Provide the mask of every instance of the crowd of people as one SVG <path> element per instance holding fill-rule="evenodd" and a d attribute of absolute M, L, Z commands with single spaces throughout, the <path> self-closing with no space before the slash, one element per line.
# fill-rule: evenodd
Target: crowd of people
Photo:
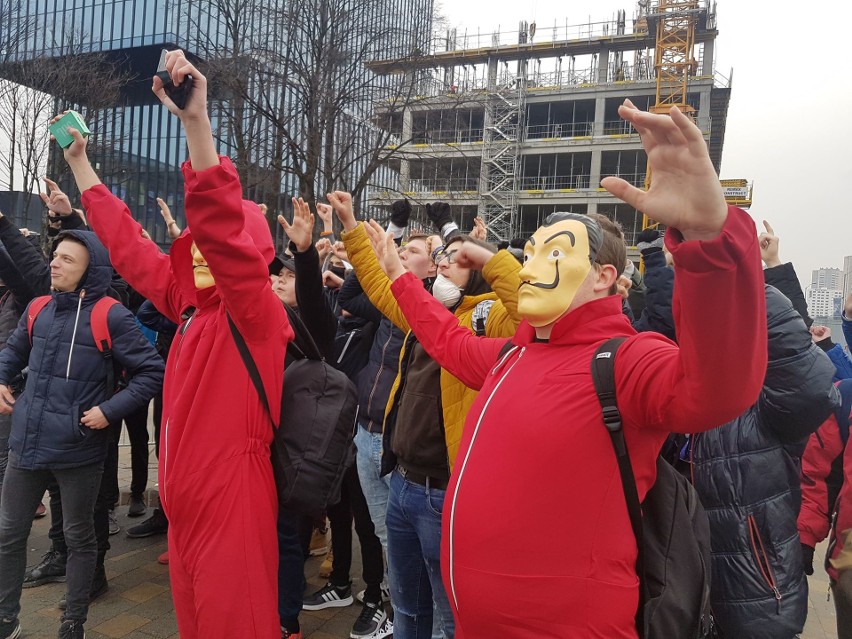
<path fill-rule="evenodd" d="M 234 164 L 216 152 L 207 107 L 207 79 L 178 50 L 167 55 L 167 69 L 175 87 L 192 77 L 191 97 L 180 109 L 157 77 L 152 91 L 182 124 L 190 156 L 184 167 L 186 229 L 180 229 L 164 201 L 158 200 L 173 244 L 164 254 L 92 168 L 84 135 L 74 129 L 64 155 L 82 198 L 77 210 L 55 182 L 47 180 L 49 253 L 0 215 L 0 594 L 0 639 L 20 638 L 21 588 L 67 580 L 59 638 L 83 639 L 89 604 L 109 589 L 104 567 L 118 494 L 118 434 L 126 423 L 132 446 L 131 517 L 147 513 L 148 407 L 153 400 L 160 505 L 127 536 L 168 535 L 167 565 L 181 639 L 238 637 L 301 639 L 300 612 L 363 604 L 349 635 L 352 639 L 648 637 L 647 569 L 651 560 L 630 508 L 653 490 L 662 462 L 682 473 L 709 536 L 706 601 L 694 602 L 701 619 L 682 636 L 793 639 L 803 630 L 816 545 L 830 536 L 826 564 L 835 601 L 839 638 L 852 637 L 852 447 L 847 447 L 852 393 L 852 360 L 827 327 L 813 325 L 793 265 L 780 261 L 779 238 L 767 222 L 759 234 L 747 213 L 726 204 L 701 131 L 675 107 L 668 115 L 643 112 L 626 100 L 618 114 L 639 132 L 655 180 L 647 192 L 609 176 L 601 186 L 668 229 L 643 231 L 638 242 L 642 268 L 628 259 L 622 228 L 602 214 L 553 213 L 529 239 L 492 245 L 482 219 L 464 234 L 444 202 L 425 207 L 433 232 L 409 231 L 412 209 L 407 199 L 394 202 L 387 227 L 358 218 L 351 195 L 336 190 L 314 208 L 294 197 L 292 218 L 277 217 L 289 243 L 277 255 L 263 207 L 246 200 Z M 339 498 L 320 514 L 286 504 L 269 452 L 287 423 L 278 416 L 294 355 L 312 350 L 346 375 L 357 399 L 353 462 L 339 471 Z M 51 548 L 38 565 L 26 568 L 26 541 L 46 490 L 50 494 Z M 326 550 L 326 525 L 331 533 L 323 589 L 306 591 L 305 560 Z M 354 593 L 352 577 L 353 527 L 358 537 L 366 589 Z M 609 358 L 613 392 L 602 395 L 592 362 Z M 852 296 L 845 301 L 844 332 L 852 340 Z M 531 548 L 544 526 L 547 547 Z"/>

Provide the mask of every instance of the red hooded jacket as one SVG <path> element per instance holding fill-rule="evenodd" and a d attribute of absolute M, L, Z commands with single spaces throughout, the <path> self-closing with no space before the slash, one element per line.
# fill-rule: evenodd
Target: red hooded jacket
<path fill-rule="evenodd" d="M 174 242 L 168 257 L 141 235 L 141 226 L 132 218 L 126 206 L 101 184 L 82 194 L 91 225 L 109 250 L 114 268 L 164 315 L 180 325 L 182 313 L 192 306 L 197 311 L 179 327 L 167 364 L 164 386 L 163 429 L 159 469 L 160 497 L 170 523 L 170 552 L 173 593 L 182 638 L 226 636 L 280 637 L 277 612 L 276 531 L 277 499 L 269 456 L 272 428 L 230 333 L 226 314 L 230 314 L 249 347 L 260 372 L 271 407 L 280 404 L 286 343 L 293 337 L 284 308 L 270 287 L 267 267 L 275 255 L 268 225 L 255 204 L 243 201 L 238 176 L 230 160 L 221 157 L 221 165 L 196 173 L 187 161 L 183 167 L 186 190 L 185 209 L 189 230 Z M 208 264 L 216 286 L 201 290 L 195 289 L 190 248 L 194 240 Z"/>
<path fill-rule="evenodd" d="M 827 557 L 836 560 L 843 548 L 844 531 L 852 530 L 852 453 L 848 452 L 836 415 L 832 414 L 810 437 L 802 461 L 802 504 L 798 520 L 798 529 L 801 543 L 813 548 L 831 534 Z M 828 561 L 826 568 L 831 579 L 837 580 L 837 569 Z M 835 525 L 832 531 L 832 518 L 836 515 Z"/>
<path fill-rule="evenodd" d="M 760 258 L 753 221 L 740 210 L 731 208 L 721 236 L 710 242 L 683 242 L 675 229 L 666 238 L 677 265 L 674 311 L 680 346 L 655 333 L 636 334 L 621 311 L 621 298 L 613 296 L 586 303 L 564 316 L 553 329 L 549 343 L 537 342 L 534 329 L 524 321 L 513 341 L 518 348 L 497 362 L 504 340 L 481 338 L 458 326 L 454 318 L 408 273 L 395 281 L 392 290 L 418 338 L 430 355 L 467 385 L 481 390 L 467 418 L 456 467 L 444 503 L 441 565 L 446 588 L 456 619 L 456 638 L 634 638 L 639 585 L 635 570 L 637 547 L 632 534 L 616 460 L 590 375 L 592 355 L 601 343 L 612 336 L 630 337 L 620 348 L 615 368 L 618 401 L 641 499 L 655 480 L 655 461 L 668 432 L 698 432 L 728 422 L 752 405 L 760 392 L 767 363 L 766 314 Z M 531 549 L 530 542 L 541 537 L 541 513 L 548 513 L 548 549 Z"/>

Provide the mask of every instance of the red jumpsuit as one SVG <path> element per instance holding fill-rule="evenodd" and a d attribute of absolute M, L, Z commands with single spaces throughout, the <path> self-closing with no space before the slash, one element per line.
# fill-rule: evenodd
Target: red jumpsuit
<path fill-rule="evenodd" d="M 226 309 L 246 340 L 259 369 L 271 406 L 280 404 L 286 343 L 293 337 L 282 305 L 270 288 L 267 269 L 275 254 L 268 225 L 255 204 L 243 201 L 237 172 L 226 157 L 220 165 L 198 173 L 184 164 L 186 218 L 190 229 L 174 242 L 168 257 L 142 236 L 127 207 L 102 184 L 85 191 L 82 200 L 93 228 L 109 250 L 115 269 L 162 313 L 180 325 L 182 313 L 191 306 L 198 310 L 180 327 L 167 362 L 159 472 L 160 498 L 169 520 L 170 576 L 181 639 L 207 639 L 241 637 L 281 639 L 277 605 L 277 500 L 270 460 L 271 424 L 241 360 L 226 320 Z M 195 290 L 190 249 L 193 240 L 207 261 L 216 286 Z"/>
<path fill-rule="evenodd" d="M 615 295 L 586 303 L 559 319 L 547 343 L 536 342 L 534 329 L 524 321 L 512 341 L 521 348 L 496 363 L 506 341 L 477 337 L 466 330 L 409 274 L 397 279 L 391 288 L 417 337 L 428 353 L 469 387 L 481 390 L 468 415 L 454 471 L 444 502 L 441 563 L 444 583 L 456 620 L 456 639 L 539 639 L 636 638 L 634 620 L 639 594 L 635 565 L 637 548 L 630 524 L 616 459 L 591 378 L 591 359 L 598 346 L 611 336 L 627 336 L 615 364 L 618 401 L 641 499 L 655 480 L 655 460 L 668 432 L 699 432 L 728 422 L 757 401 L 767 366 L 767 334 L 763 277 L 754 224 L 744 212 L 731 208 L 721 236 L 713 241 L 678 243 L 673 229 L 666 236 L 677 266 L 674 311 L 680 348 L 656 333 L 636 334 L 621 311 L 621 298 Z M 540 537 L 541 512 L 549 512 L 548 531 L 553 545 L 545 552 L 530 552 L 530 541 Z"/>

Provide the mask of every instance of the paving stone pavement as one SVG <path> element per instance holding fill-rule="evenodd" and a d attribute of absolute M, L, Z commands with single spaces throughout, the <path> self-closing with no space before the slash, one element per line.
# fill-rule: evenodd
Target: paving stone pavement
<path fill-rule="evenodd" d="M 126 514 L 126 506 L 122 505 L 116 510 L 122 531 L 110 538 L 111 548 L 105 565 L 110 587 L 109 591 L 91 606 L 86 627 L 88 639 L 179 639 L 170 593 L 168 567 L 157 564 L 156 559 L 166 548 L 165 536 L 133 540 L 126 537 L 123 530 L 145 519 L 129 519 Z M 21 621 L 24 639 L 55 639 L 61 613 L 56 604 L 65 592 L 63 584 L 49 584 L 23 591 Z M 822 569 L 824 545 L 817 548 L 815 562 L 817 574 L 810 578 L 810 595 L 809 616 L 801 639 L 837 639 L 833 602 L 826 601 L 828 578 Z M 349 631 L 360 610 L 360 605 L 313 612 L 304 611 L 300 618 L 305 639 L 341 639 L 349 637 Z M 28 565 L 36 564 L 49 546 L 48 538 L 49 516 L 35 522 L 28 546 Z M 129 447 L 123 445 L 120 452 L 119 482 L 125 500 L 130 481 L 130 462 Z M 326 584 L 317 574 L 322 557 L 309 559 L 306 568 L 309 592 Z M 361 568 L 358 550 L 353 553 L 353 593 L 364 587 L 360 577 Z M 152 453 L 149 485 L 153 486 L 156 479 L 156 461 Z"/>

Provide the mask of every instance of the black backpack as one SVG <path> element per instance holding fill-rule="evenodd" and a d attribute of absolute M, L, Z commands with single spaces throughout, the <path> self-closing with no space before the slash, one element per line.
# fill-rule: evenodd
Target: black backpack
<path fill-rule="evenodd" d="M 324 360 L 310 334 L 295 312 L 288 308 L 288 318 L 297 338 L 288 344 L 285 362 L 285 380 L 283 385 L 279 427 L 275 429 L 271 450 L 271 458 L 280 507 L 308 515 L 321 515 L 332 505 L 339 501 L 344 474 L 354 461 L 355 452 L 353 443 L 358 407 L 357 394 L 354 386 L 344 373 L 334 368 Z M 240 354 L 263 404 L 271 416 L 271 409 L 256 365 L 243 338 L 229 316 L 229 325 Z"/>
<path fill-rule="evenodd" d="M 341 320 L 338 331 L 335 337 L 333 352 L 331 363 L 334 367 L 347 375 L 349 379 L 355 380 L 359 372 L 365 367 L 369 360 L 369 356 L 376 330 L 376 323 L 368 321 L 353 322 L 349 320 Z"/>
<path fill-rule="evenodd" d="M 636 620 L 639 639 L 701 639 L 715 636 L 710 604 L 710 531 L 708 518 L 692 485 L 662 457 L 657 458 L 655 482 L 640 505 L 634 474 L 626 446 L 620 414 L 617 406 L 614 367 L 616 351 L 625 338 L 613 338 L 604 343 L 596 352 L 592 362 L 592 377 L 602 407 L 604 423 L 611 437 L 616 455 L 631 523 L 638 547 L 636 568 L 640 581 L 640 597 Z"/>

